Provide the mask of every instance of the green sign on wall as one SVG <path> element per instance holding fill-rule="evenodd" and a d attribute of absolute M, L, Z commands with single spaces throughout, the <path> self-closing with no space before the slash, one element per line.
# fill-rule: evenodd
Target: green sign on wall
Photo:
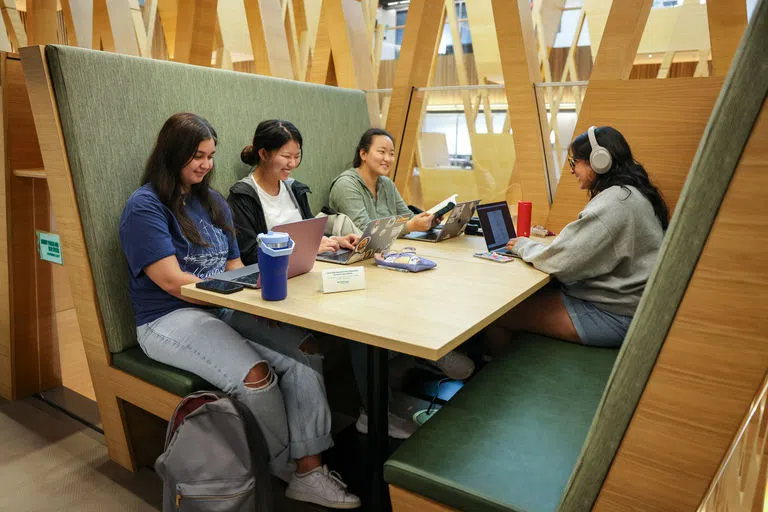
<path fill-rule="evenodd" d="M 57 234 L 40 231 L 36 231 L 39 255 L 41 260 L 48 261 L 59 264 L 63 264 L 60 240 Z"/>

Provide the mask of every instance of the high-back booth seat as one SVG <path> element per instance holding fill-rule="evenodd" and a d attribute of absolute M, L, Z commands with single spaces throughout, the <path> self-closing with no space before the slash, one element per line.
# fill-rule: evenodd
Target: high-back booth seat
<path fill-rule="evenodd" d="M 534 512 L 579 512 L 592 509 L 642 394 L 706 242 L 766 94 L 765 82 L 754 69 L 766 70 L 764 52 L 768 35 L 768 9 L 764 1 L 756 10 L 745 33 L 702 138 L 666 234 L 658 258 L 621 349 L 592 348 L 523 333 L 503 357 L 490 362 L 455 397 L 395 452 L 385 465 L 384 478 L 392 485 L 395 511 L 449 508 L 475 512 L 508 510 Z"/>
<path fill-rule="evenodd" d="M 344 89 L 79 49 L 65 46 L 47 46 L 46 51 L 92 270 L 113 365 L 178 395 L 211 386 L 195 375 L 149 360 L 138 347 L 128 291 L 128 274 L 118 235 L 118 221 L 127 198 L 139 186 L 144 165 L 163 122 L 174 112 L 193 112 L 206 118 L 216 129 L 218 137 L 213 187 L 226 197 L 229 187 L 249 171 L 249 167 L 240 161 L 240 152 L 251 140 L 257 124 L 262 120 L 276 118 L 292 121 L 302 133 L 304 141 L 302 163 L 292 174 L 311 188 L 310 205 L 314 213 L 327 203 L 331 180 L 350 164 L 358 138 L 370 124 L 363 92 Z"/>
<path fill-rule="evenodd" d="M 218 136 L 213 187 L 226 197 L 229 187 L 250 170 L 240 159 L 241 149 L 250 143 L 258 122 L 273 118 L 292 121 L 303 134 L 302 162 L 292 175 L 310 187 L 309 205 L 315 214 L 327 203 L 332 178 L 350 166 L 358 138 L 370 125 L 364 92 L 63 46 L 51 45 L 22 49 L 22 62 L 59 232 L 62 239 L 64 263 L 70 283 L 111 458 L 131 470 L 138 464 L 130 430 L 133 415 L 124 404 L 130 403 L 167 420 L 182 395 L 210 385 L 195 375 L 149 360 L 137 345 L 136 331 L 128 290 L 128 273 L 118 234 L 119 217 L 128 198 L 141 184 L 141 176 L 159 130 L 168 117 L 177 112 L 193 112 L 206 118 L 215 127 Z"/>

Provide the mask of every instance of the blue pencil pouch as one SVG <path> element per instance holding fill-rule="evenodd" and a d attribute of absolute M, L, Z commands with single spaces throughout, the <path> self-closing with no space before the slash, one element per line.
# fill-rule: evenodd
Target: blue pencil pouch
<path fill-rule="evenodd" d="M 378 253 L 374 255 L 375 265 L 390 269 L 411 272 L 418 272 L 434 268 L 438 265 L 433 261 L 415 254 L 415 250 L 409 250 L 409 247 L 402 251 L 391 251 L 383 253 Z"/>

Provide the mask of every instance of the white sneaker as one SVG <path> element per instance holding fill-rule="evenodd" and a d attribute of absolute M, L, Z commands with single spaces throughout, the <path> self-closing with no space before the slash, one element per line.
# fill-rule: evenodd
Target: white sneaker
<path fill-rule="evenodd" d="M 285 496 L 294 500 L 308 502 L 331 508 L 342 509 L 352 509 L 360 507 L 361 503 L 359 498 L 346 490 L 347 486 L 342 480 L 339 474 L 334 471 L 329 471 L 326 465 L 322 465 L 302 475 L 294 474 L 292 479 L 286 490 Z"/>
<path fill-rule="evenodd" d="M 430 368 L 438 370 L 450 379 L 457 380 L 463 380 L 468 378 L 475 372 L 475 365 L 471 358 L 457 351 L 452 351 L 436 361 L 431 361 L 423 359 L 418 360 L 423 364 L 425 364 Z"/>
<path fill-rule="evenodd" d="M 388 415 L 388 436 L 397 439 L 407 439 L 415 432 L 417 427 L 412 421 L 398 416 L 390 412 Z M 366 412 L 362 409 L 356 423 L 356 427 L 357 431 L 363 434 L 368 434 L 368 417 Z"/>

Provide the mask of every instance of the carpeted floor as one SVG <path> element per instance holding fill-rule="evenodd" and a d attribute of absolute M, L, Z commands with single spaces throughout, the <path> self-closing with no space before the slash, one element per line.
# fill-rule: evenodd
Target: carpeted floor
<path fill-rule="evenodd" d="M 102 435 L 35 399 L 10 402 L 0 399 L 0 511 L 28 512 L 35 511 L 144 511 L 159 510 L 162 491 L 161 483 L 156 474 L 148 468 L 135 473 L 130 473 L 109 460 Z"/>

